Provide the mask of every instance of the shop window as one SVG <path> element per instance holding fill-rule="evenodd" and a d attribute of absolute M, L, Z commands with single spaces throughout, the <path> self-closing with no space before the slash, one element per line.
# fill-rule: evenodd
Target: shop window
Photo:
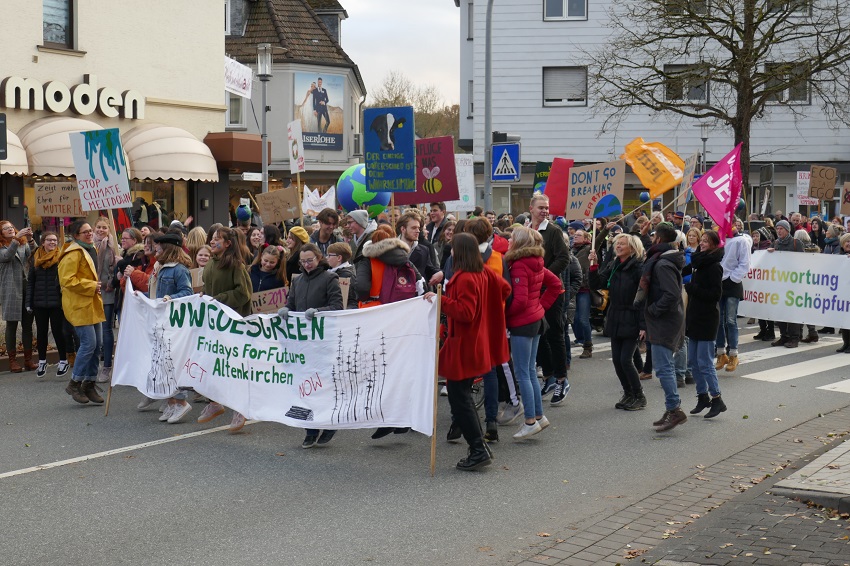
<path fill-rule="evenodd" d="M 543 67 L 543 106 L 585 106 L 587 102 L 587 69 L 583 67 Z"/>
<path fill-rule="evenodd" d="M 587 20 L 587 0 L 544 0 L 544 20 Z"/>
<path fill-rule="evenodd" d="M 467 7 L 467 40 L 474 40 L 474 4 L 473 0 L 469 0 Z"/>
<path fill-rule="evenodd" d="M 709 0 L 667 0 L 665 6 L 668 15 L 674 16 L 681 15 L 704 15 L 708 13 L 709 9 Z"/>
<path fill-rule="evenodd" d="M 73 15 L 73 0 L 43 0 L 43 42 L 45 46 L 72 49 L 74 48 L 73 33 L 74 26 Z"/>
<path fill-rule="evenodd" d="M 230 129 L 245 129 L 245 103 L 246 99 L 238 95 L 232 93 L 228 93 L 227 110 L 227 127 Z"/>

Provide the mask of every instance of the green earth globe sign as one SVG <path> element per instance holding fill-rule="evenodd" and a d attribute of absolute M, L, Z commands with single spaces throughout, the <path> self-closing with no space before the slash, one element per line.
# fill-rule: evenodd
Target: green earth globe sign
<path fill-rule="evenodd" d="M 391 192 L 372 192 L 367 190 L 365 164 L 356 164 L 345 170 L 340 177 L 336 185 L 337 197 L 342 208 L 347 213 L 354 210 L 365 209 L 370 218 L 375 218 L 384 211 L 390 202 L 391 198 Z"/>

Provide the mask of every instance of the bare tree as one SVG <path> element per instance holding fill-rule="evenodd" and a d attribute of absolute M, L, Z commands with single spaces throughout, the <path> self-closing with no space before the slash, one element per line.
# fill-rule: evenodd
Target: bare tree
<path fill-rule="evenodd" d="M 767 120 L 774 109 L 788 110 L 797 118 L 815 114 L 814 107 L 833 123 L 850 123 L 850 64 L 850 0 L 618 0 L 609 11 L 609 26 L 613 31 L 609 43 L 595 51 L 584 50 L 591 63 L 588 73 L 589 98 L 599 102 L 595 111 L 607 113 L 604 128 L 616 128 L 634 108 L 647 108 L 660 113 L 670 113 L 727 126 L 733 130 L 735 144 L 743 142 L 741 164 L 746 183 L 750 166 L 750 133 L 754 120 Z"/>

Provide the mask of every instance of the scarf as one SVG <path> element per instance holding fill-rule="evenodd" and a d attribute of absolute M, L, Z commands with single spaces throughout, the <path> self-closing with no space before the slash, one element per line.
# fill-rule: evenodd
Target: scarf
<path fill-rule="evenodd" d="M 96 249 L 93 244 L 89 244 L 78 240 L 74 240 L 77 244 L 81 246 L 90 256 L 94 264 L 97 265 L 97 253 Z"/>
<path fill-rule="evenodd" d="M 35 267 L 43 269 L 49 269 L 58 263 L 61 258 L 62 253 L 59 247 L 48 253 L 42 245 L 36 251 L 34 255 L 34 263 Z"/>
<path fill-rule="evenodd" d="M 639 286 L 641 290 L 645 292 L 648 291 L 651 281 L 652 272 L 655 264 L 660 258 L 662 254 L 675 248 L 671 243 L 659 243 L 650 247 L 647 253 L 647 260 L 644 265 L 641 276 Z"/>

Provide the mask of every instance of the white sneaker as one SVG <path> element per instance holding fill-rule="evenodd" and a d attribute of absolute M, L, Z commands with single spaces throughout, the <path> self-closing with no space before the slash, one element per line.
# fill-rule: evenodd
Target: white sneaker
<path fill-rule="evenodd" d="M 38 362 L 38 366 L 36 372 L 37 377 L 41 378 L 42 377 L 46 374 L 47 362 L 46 360 L 39 360 Z"/>
<path fill-rule="evenodd" d="M 163 400 L 158 410 L 161 413 L 163 413 L 169 406 L 168 400 Z"/>
<path fill-rule="evenodd" d="M 168 421 L 177 406 L 176 404 L 167 404 L 166 408 L 163 411 L 158 420 L 162 422 Z"/>
<path fill-rule="evenodd" d="M 547 417 L 544 414 L 541 419 L 536 422 L 540 425 L 541 430 L 542 430 L 550 426 L 550 423 Z"/>
<path fill-rule="evenodd" d="M 96 381 L 99 383 L 106 383 L 110 381 L 112 376 L 112 367 L 107 367 L 103 366 L 100 370 L 97 376 Z"/>
<path fill-rule="evenodd" d="M 184 404 L 186 405 L 175 404 L 170 416 L 167 421 L 170 424 L 174 424 L 178 423 L 191 411 L 192 407 L 189 403 Z"/>
<path fill-rule="evenodd" d="M 137 406 L 137 410 L 142 411 L 148 410 L 155 404 L 160 401 L 158 399 L 154 399 L 144 396 Z"/>
<path fill-rule="evenodd" d="M 512 405 L 509 403 L 505 403 L 500 415 L 497 416 L 497 421 L 499 425 L 509 425 L 515 423 L 520 416 L 524 414 L 524 410 L 522 402 L 520 400 L 516 406 Z"/>
<path fill-rule="evenodd" d="M 58 365 L 57 370 L 57 376 L 61 377 L 62 376 L 66 375 L 70 367 L 69 363 L 65 360 L 61 360 Z"/>
<path fill-rule="evenodd" d="M 542 429 L 540 424 L 536 422 L 532 425 L 524 423 L 518 432 L 513 435 L 513 438 L 517 439 L 521 439 L 529 437 L 541 432 Z"/>
<path fill-rule="evenodd" d="M 447 389 L 447 388 L 445 385 L 441 387 L 440 392 L 440 396 L 444 396 L 442 397 L 448 396 Z"/>

